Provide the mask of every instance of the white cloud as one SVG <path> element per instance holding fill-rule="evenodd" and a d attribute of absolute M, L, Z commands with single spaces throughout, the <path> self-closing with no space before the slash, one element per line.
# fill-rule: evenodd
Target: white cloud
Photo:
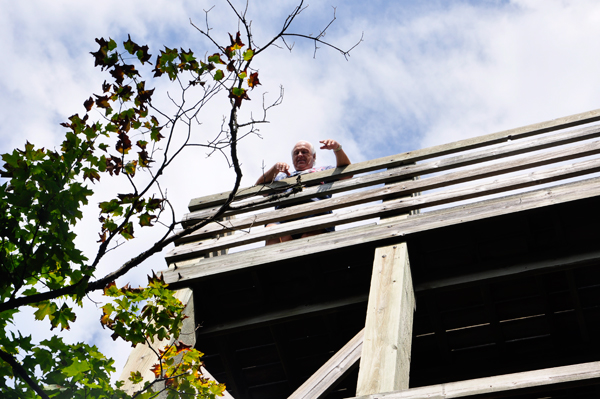
<path fill-rule="evenodd" d="M 331 137 L 341 141 L 353 161 L 360 161 L 528 124 L 598 108 L 600 79 L 597 73 L 600 63 L 597 40 L 600 35 L 600 4 L 594 1 L 524 1 L 440 2 L 339 1 L 337 5 L 337 18 L 325 38 L 345 48 L 352 46 L 364 31 L 364 40 L 346 61 L 340 54 L 322 47 L 313 60 L 313 45 L 296 38 L 294 52 L 273 48 L 256 62 L 263 85 L 249 94 L 253 101 L 243 104 L 241 114 L 260 113 L 261 93 L 266 90 L 270 99 L 276 98 L 281 83 L 285 88 L 284 103 L 269 113 L 270 124 L 260 126 L 262 141 L 252 136 L 242 141 L 240 150 L 245 186 L 251 185 L 260 174 L 262 161 L 268 169 L 276 161 L 288 161 L 290 147 L 301 138 L 314 142 Z M 109 36 L 122 41 L 130 31 L 135 41 L 149 43 L 155 55 L 162 44 L 193 49 L 201 54 L 213 51 L 206 40 L 189 25 L 189 18 L 203 27 L 204 11 L 214 3 L 189 1 L 110 1 L 100 2 L 65 0 L 49 2 L 0 0 L 0 40 L 3 44 L 3 55 L 0 59 L 0 151 L 6 152 L 28 140 L 44 147 L 58 147 L 64 130 L 58 124 L 74 113 L 83 111 L 82 101 L 98 90 L 105 77 L 95 68 L 89 52 L 98 49 L 93 38 Z M 235 175 L 219 155 L 206 160 L 204 149 L 195 149 L 184 155 L 165 176 L 165 186 L 180 218 L 191 198 L 228 190 Z M 279 28 L 294 2 L 252 1 L 249 10 L 257 43 L 262 43 Z M 101 332 L 97 313 L 88 305 L 68 338 L 73 341 L 92 340 L 123 364 L 124 345 L 111 342 L 108 331 Z M 88 253 L 93 253 L 98 229 L 96 203 L 108 197 L 109 187 L 100 186 L 86 211 L 86 220 L 76 227 L 80 241 Z M 332 11 L 329 3 L 320 2 L 305 10 L 294 25 L 299 33 L 315 33 L 330 20 Z M 109 254 L 100 269 L 109 270 L 140 251 L 158 233 L 139 232 L 141 239 Z M 225 3 L 219 1 L 209 15 L 209 22 L 222 40 L 237 28 Z M 197 141 L 212 137 L 219 126 L 223 109 L 216 103 L 208 107 Z M 159 255 L 122 281 L 142 282 L 150 269 L 159 270 L 166 266 Z M 45 327 L 22 320 L 18 324 L 34 331 L 45 331 Z M 321 166 L 335 162 L 329 153 L 318 154 Z"/>

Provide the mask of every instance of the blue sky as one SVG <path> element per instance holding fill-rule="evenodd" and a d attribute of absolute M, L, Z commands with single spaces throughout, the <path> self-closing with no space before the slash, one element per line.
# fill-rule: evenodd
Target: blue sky
<path fill-rule="evenodd" d="M 243 105 L 243 113 L 259 110 L 262 91 L 274 100 L 281 84 L 285 89 L 284 103 L 269 113 L 270 124 L 261 127 L 262 140 L 253 136 L 243 141 L 240 155 L 244 174 L 243 186 L 253 185 L 264 163 L 267 167 L 278 161 L 289 161 L 289 150 L 296 141 L 333 138 L 341 142 L 353 161 L 361 161 L 512 128 L 600 108 L 600 2 L 589 0 L 441 1 L 334 1 L 311 3 L 291 28 L 298 33 L 315 33 L 330 20 L 334 5 L 338 16 L 325 38 L 342 47 L 350 47 L 364 34 L 364 40 L 352 53 L 348 61 L 334 51 L 322 48 L 313 59 L 313 44 L 297 40 L 293 52 L 273 47 L 254 66 L 259 68 L 262 85 L 251 94 L 252 102 Z M 28 141 L 51 148 L 59 144 L 64 130 L 58 124 L 74 113 L 83 111 L 82 101 L 98 91 L 105 78 L 94 66 L 90 51 L 98 50 L 94 38 L 109 37 L 123 41 L 129 32 L 137 43 L 148 43 L 154 55 L 162 45 L 190 48 L 200 54 L 215 51 L 189 24 L 189 18 L 201 25 L 204 21 L 204 10 L 214 6 L 208 17 L 216 35 L 224 41 L 227 33 L 238 30 L 225 1 L 105 1 L 57 0 L 50 2 L 0 0 L 0 40 L 3 52 L 0 62 L 0 149 L 3 153 Z M 206 158 L 203 150 L 186 153 L 166 177 L 166 186 L 179 218 L 184 214 L 190 198 L 228 190 L 234 177 L 221 157 Z M 67 339 L 93 341 L 123 364 L 127 345 L 112 342 L 109 331 L 102 331 L 98 322 L 100 314 L 90 302 Z M 262 42 L 279 28 L 295 1 L 250 1 L 249 14 L 257 42 Z M 107 197 L 111 188 L 101 183 L 77 230 L 81 246 L 93 254 L 98 229 L 96 204 Z M 100 267 L 105 271 L 136 254 L 154 235 L 141 233 L 140 239 L 113 252 Z M 200 141 L 214 136 L 222 117 L 222 98 L 208 108 L 197 136 Z M 161 256 L 156 256 L 145 266 L 122 281 L 143 282 L 147 272 L 166 268 Z M 22 319 L 19 325 L 42 333 L 47 326 Z M 325 152 L 318 157 L 321 165 L 333 163 L 333 156 Z"/>

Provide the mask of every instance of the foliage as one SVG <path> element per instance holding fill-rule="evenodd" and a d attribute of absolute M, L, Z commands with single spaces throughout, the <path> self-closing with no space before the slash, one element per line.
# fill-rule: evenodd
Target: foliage
<path fill-rule="evenodd" d="M 7 180 L 0 186 L 0 271 L 4 278 L 0 280 L 0 367 L 2 396 L 8 398 L 151 398 L 164 389 L 170 398 L 185 394 L 206 398 L 218 397 L 226 387 L 201 377 L 202 353 L 177 341 L 184 317 L 182 305 L 159 277 L 152 275 L 144 288 L 117 287 L 114 281 L 174 241 L 217 219 L 229 206 L 239 186 L 242 176 L 237 157 L 238 140 L 255 131 L 255 124 L 266 122 L 266 110 L 280 102 L 281 97 L 270 106 L 263 106 L 265 119 L 238 123 L 238 109 L 250 98 L 249 93 L 260 84 L 258 71 L 250 67 L 260 53 L 285 36 L 292 21 L 303 9 L 302 1 L 287 18 L 282 30 L 263 47 L 254 44 L 246 14 L 232 8 L 244 33 L 230 34 L 228 45 L 220 45 L 211 37 L 209 27 L 198 29 L 218 50 L 204 58 L 189 50 L 164 47 L 153 62 L 148 46 L 135 43 L 130 37 L 119 46 L 113 39 L 96 39 L 100 49 L 93 53 L 95 64 L 111 77 L 101 85 L 101 94 L 95 94 L 83 102 L 86 113 L 73 115 L 62 125 L 67 131 L 59 149 L 36 148 L 32 143 L 1 156 L 4 163 L 0 175 Z M 36 344 L 25 332 L 12 333 L 6 329 L 23 307 L 32 307 L 36 320 L 47 320 L 50 329 L 68 330 L 76 320 L 76 307 L 81 306 L 85 294 L 102 289 L 106 300 L 100 316 L 100 325 L 111 330 L 113 339 L 123 339 L 132 345 L 147 344 L 155 351 L 154 380 L 144 382 L 138 392 L 128 393 L 110 383 L 110 374 L 114 372 L 113 362 L 87 343 L 70 344 L 55 336 Z M 213 217 L 181 230 L 159 181 L 163 172 L 182 151 L 200 146 L 226 154 L 236 173 L 236 181 L 228 201 Z M 75 244 L 74 226 L 82 217 L 82 209 L 94 192 L 89 184 L 108 183 L 112 179 L 125 180 L 131 189 L 99 203 L 99 239 L 96 253 L 90 259 Z M 138 228 L 152 228 L 159 220 L 167 228 L 164 236 L 105 276 L 98 276 L 98 267 L 107 252 L 134 238 Z M 221 91 L 231 100 L 226 122 L 216 138 L 203 145 L 191 141 L 191 132 L 204 105 Z M 167 79 L 180 89 L 181 97 L 172 116 L 152 105 L 155 89 L 150 87 L 152 79 Z M 134 383 L 143 382 L 140 371 L 131 373 L 129 380 Z M 320 43 L 324 31 L 316 36 L 298 35 Z M 161 215 L 171 208 L 171 222 L 164 222 Z M 148 64 L 153 65 L 150 78 L 144 78 Z M 183 135 L 182 144 L 174 145 L 176 134 Z M 188 104 L 188 92 L 192 92 L 196 99 Z M 168 342 L 166 346 L 155 347 L 158 341 Z"/>

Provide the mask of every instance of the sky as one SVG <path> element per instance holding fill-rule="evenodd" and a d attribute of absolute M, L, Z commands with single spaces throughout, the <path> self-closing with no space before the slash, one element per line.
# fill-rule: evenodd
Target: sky
<path fill-rule="evenodd" d="M 335 6 L 336 19 L 324 37 L 339 48 L 350 48 L 363 37 L 363 41 L 352 51 L 348 60 L 334 50 L 321 47 L 314 56 L 314 44 L 296 38 L 292 52 L 282 47 L 270 49 L 255 60 L 262 85 L 249 94 L 252 100 L 241 107 L 243 117 L 260 112 L 263 92 L 269 101 L 276 99 L 281 85 L 285 91 L 283 103 L 268 112 L 269 124 L 260 126 L 260 136 L 252 135 L 241 141 L 240 156 L 244 175 L 242 186 L 251 186 L 263 170 L 280 161 L 289 162 L 291 146 L 300 139 L 316 142 L 330 137 L 340 142 L 354 163 L 517 127 L 600 108 L 600 4 L 597 0 L 431 1 L 382 1 L 322 0 L 310 2 L 291 27 L 291 32 L 316 35 L 332 18 Z M 139 44 L 147 43 L 153 56 L 164 46 L 194 50 L 198 55 L 216 51 L 190 24 L 190 20 L 199 26 L 205 23 L 205 9 L 216 40 L 227 41 L 227 33 L 237 31 L 237 23 L 225 0 L 88 1 L 84 0 L 24 1 L 0 0 L 0 110 L 0 154 L 30 142 L 49 149 L 59 146 L 65 130 L 59 124 L 75 113 L 84 113 L 82 102 L 99 89 L 106 76 L 94 66 L 91 53 L 99 48 L 93 39 L 102 37 L 125 41 L 128 33 Z M 198 147 L 183 154 L 163 181 L 178 218 L 185 214 L 190 199 L 231 189 L 235 175 L 221 156 L 206 157 L 206 150 Z M 65 339 L 96 344 L 107 354 L 116 358 L 119 369 L 124 364 L 129 345 L 110 340 L 110 331 L 100 329 L 100 310 L 89 300 Z M 248 8 L 256 43 L 264 43 L 277 32 L 297 2 L 289 0 L 276 1 L 250 0 Z M 96 192 L 76 229 L 78 244 L 91 256 L 95 250 L 99 228 L 97 204 L 122 186 L 100 182 L 93 186 Z M 100 266 L 99 274 L 115 267 L 145 248 L 158 233 L 140 231 L 137 239 L 111 252 Z M 200 117 L 202 123 L 193 136 L 201 143 L 215 136 L 223 116 L 226 98 L 217 98 Z M 118 282 L 143 284 L 147 273 L 167 268 L 162 255 L 158 255 Z M 26 313 L 18 321 L 19 328 L 39 339 L 49 332 L 48 322 L 32 322 Z M 317 159 L 320 165 L 334 164 L 332 152 L 318 151 Z"/>

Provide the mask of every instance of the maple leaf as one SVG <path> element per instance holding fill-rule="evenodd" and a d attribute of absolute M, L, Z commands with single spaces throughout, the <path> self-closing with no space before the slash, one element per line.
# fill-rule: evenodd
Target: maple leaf
<path fill-rule="evenodd" d="M 261 84 L 258 78 L 258 72 L 255 72 L 249 75 L 251 76 L 248 79 L 248 86 L 253 89 L 256 86 Z"/>
<path fill-rule="evenodd" d="M 156 363 L 158 364 L 153 365 L 151 369 L 150 369 L 154 374 L 156 378 L 159 378 L 161 375 L 161 367 L 160 363 Z"/>
<path fill-rule="evenodd" d="M 90 95 L 89 99 L 84 102 L 84 106 L 88 112 L 92 109 L 94 102 L 93 98 Z"/>
<path fill-rule="evenodd" d="M 145 150 L 148 143 L 147 142 L 147 141 L 142 140 L 138 140 L 136 143 L 137 146 L 143 150 Z"/>
<path fill-rule="evenodd" d="M 149 47 L 146 45 L 140 47 L 136 53 L 137 56 L 141 63 L 143 64 L 146 62 L 150 63 L 151 55 L 148 53 Z"/>
<path fill-rule="evenodd" d="M 95 53 L 91 52 L 95 59 L 95 63 L 94 66 L 104 66 L 104 61 L 107 55 L 108 49 L 108 42 L 103 38 L 99 38 L 101 39 L 96 38 L 95 41 L 100 45 L 100 49 Z"/>
<path fill-rule="evenodd" d="M 111 87 L 111 84 L 107 83 L 106 80 L 105 80 L 102 85 L 103 94 L 104 93 L 105 93 L 109 91 Z"/>
<path fill-rule="evenodd" d="M 175 355 L 176 354 L 177 354 L 190 350 L 191 346 L 192 345 L 187 345 L 181 341 L 178 341 L 178 342 L 174 344 L 176 351 Z"/>
<path fill-rule="evenodd" d="M 144 213 L 139 216 L 140 224 L 140 226 L 144 227 L 145 226 L 153 226 L 152 222 L 151 224 L 152 219 L 154 219 L 157 217 L 153 215 L 151 215 L 148 213 Z"/>
<path fill-rule="evenodd" d="M 230 90 L 229 98 L 234 99 L 234 103 L 237 108 L 241 107 L 242 100 L 250 100 L 245 89 L 235 87 Z"/>
<path fill-rule="evenodd" d="M 159 140 L 165 137 L 159 133 L 162 129 L 162 127 L 152 127 L 150 135 L 152 140 L 155 141 L 161 141 Z"/>
<path fill-rule="evenodd" d="M 254 50 L 253 50 L 249 48 L 243 53 L 243 58 L 245 61 L 249 61 L 253 58 L 254 54 Z"/>
<path fill-rule="evenodd" d="M 233 45 L 235 50 L 240 49 L 246 45 L 241 41 L 241 35 L 239 31 L 236 34 L 236 39 L 234 40 L 231 34 L 229 34 L 232 45 L 232 47 Z"/>
<path fill-rule="evenodd" d="M 234 60 L 231 60 L 227 65 L 227 71 L 231 72 L 235 71 L 235 67 Z"/>
<path fill-rule="evenodd" d="M 51 323 L 52 325 L 51 330 L 52 330 L 60 325 L 61 331 L 65 330 L 70 330 L 69 322 L 73 322 L 76 320 L 76 316 L 70 307 L 69 308 L 65 302 L 62 307 L 54 313 L 51 317 Z"/>
<path fill-rule="evenodd" d="M 98 181 L 100 180 L 100 176 L 98 172 L 94 169 L 90 168 L 84 168 L 84 173 L 83 177 L 84 181 L 87 179 L 89 179 L 93 184 L 94 180 L 94 179 Z"/>
<path fill-rule="evenodd" d="M 130 193 L 126 194 L 117 194 L 117 196 L 122 203 L 132 203 L 139 197 L 135 194 L 133 193 Z"/>
<path fill-rule="evenodd" d="M 124 79 L 124 71 L 121 65 L 115 65 L 113 69 L 110 72 L 118 85 L 122 84 Z"/>
<path fill-rule="evenodd" d="M 150 101 L 150 100 L 155 89 L 147 90 L 145 90 L 145 82 L 143 81 L 137 84 L 138 95 L 136 97 L 136 105 L 140 105 Z"/>
<path fill-rule="evenodd" d="M 208 57 L 208 61 L 212 63 L 225 64 L 225 62 L 220 58 L 220 54 L 218 53 L 216 53 Z"/>
<path fill-rule="evenodd" d="M 157 209 L 160 207 L 164 200 L 163 199 L 159 199 L 151 198 L 146 206 L 146 209 L 150 211 L 152 211 Z"/>
<path fill-rule="evenodd" d="M 136 53 L 140 48 L 140 46 L 136 43 L 132 41 L 130 36 L 128 33 L 128 40 L 124 42 L 123 43 L 124 47 L 128 52 L 128 53 L 132 55 Z"/>
<path fill-rule="evenodd" d="M 160 276 L 157 276 L 153 270 L 152 272 L 152 276 L 148 275 L 147 276 L 149 285 L 156 282 L 164 284 L 164 276 L 161 272 Z"/>
<path fill-rule="evenodd" d="M 153 160 L 149 158 L 149 155 L 147 151 L 145 150 L 143 150 L 138 152 L 138 159 L 140 167 L 147 167 L 151 164 L 150 163 L 154 162 Z"/>
<path fill-rule="evenodd" d="M 120 233 L 121 235 L 122 236 L 127 240 L 133 239 L 134 237 L 133 232 L 134 234 L 133 224 L 130 222 L 123 227 Z"/>
<path fill-rule="evenodd" d="M 112 281 L 106 285 L 103 292 L 104 292 L 104 295 L 109 295 L 109 296 L 115 293 L 115 290 L 118 294 L 118 289 L 117 289 L 115 281 Z"/>
<path fill-rule="evenodd" d="M 126 133 L 120 131 L 119 135 L 119 139 L 116 144 L 115 147 L 118 152 L 122 154 L 127 154 L 132 147 L 132 145 L 131 141 Z"/>
<path fill-rule="evenodd" d="M 108 102 L 109 99 L 108 96 L 99 96 L 95 94 L 93 95 L 96 96 L 96 106 L 98 106 L 100 108 L 111 108 Z"/>

